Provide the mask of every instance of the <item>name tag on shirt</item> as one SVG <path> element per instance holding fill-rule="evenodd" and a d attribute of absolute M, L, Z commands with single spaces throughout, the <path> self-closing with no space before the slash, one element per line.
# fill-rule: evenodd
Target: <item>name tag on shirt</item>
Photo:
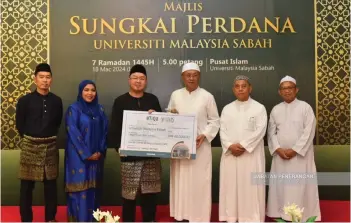
<path fill-rule="evenodd" d="M 248 121 L 248 124 L 247 129 L 251 131 L 255 131 L 256 129 L 256 118 L 254 117 L 250 117 Z"/>

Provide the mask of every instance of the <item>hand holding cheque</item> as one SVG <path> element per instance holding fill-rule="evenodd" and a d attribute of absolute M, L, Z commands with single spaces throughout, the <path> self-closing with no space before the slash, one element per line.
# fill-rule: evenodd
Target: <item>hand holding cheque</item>
<path fill-rule="evenodd" d="M 124 111 L 121 144 L 120 152 L 121 156 L 132 156 L 155 157 L 181 159 L 195 159 L 196 155 L 197 135 L 197 130 L 196 115 L 177 115 L 174 108 L 171 113 L 166 113 L 150 111 L 146 112 L 142 111 Z M 203 137 L 199 137 L 198 142 L 203 141 Z"/>

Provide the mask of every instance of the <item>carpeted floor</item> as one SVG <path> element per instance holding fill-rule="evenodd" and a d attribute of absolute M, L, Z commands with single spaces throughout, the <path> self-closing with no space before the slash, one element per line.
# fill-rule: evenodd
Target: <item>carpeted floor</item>
<path fill-rule="evenodd" d="M 322 215 L 322 222 L 350 222 L 350 201 L 334 201 L 326 200 L 320 202 L 321 209 Z M 1 206 L 1 222 L 17 222 L 21 221 L 19 213 L 19 206 Z M 157 222 L 172 222 L 173 220 L 169 215 L 169 208 L 166 204 L 158 207 L 157 214 Z M 44 207 L 40 206 L 33 207 L 34 217 L 34 222 L 44 222 Z M 58 222 L 67 222 L 66 206 L 59 206 L 56 218 Z M 108 206 L 100 208 L 103 210 L 108 210 L 113 212 L 113 215 L 117 215 L 121 216 L 121 206 Z M 211 221 L 216 223 L 218 220 L 218 204 L 213 205 Z M 138 207 L 136 221 L 142 221 L 140 207 Z M 272 222 L 272 219 L 266 218 L 266 222 Z"/>

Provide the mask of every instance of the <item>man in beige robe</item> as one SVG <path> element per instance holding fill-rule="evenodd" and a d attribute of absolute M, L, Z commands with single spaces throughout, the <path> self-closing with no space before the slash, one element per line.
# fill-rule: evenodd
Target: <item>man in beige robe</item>
<path fill-rule="evenodd" d="M 219 221 L 236 222 L 264 222 L 265 218 L 265 186 L 264 182 L 255 182 L 253 178 L 255 175 L 264 174 L 265 170 L 264 136 L 266 131 L 267 121 L 267 115 L 265 107 L 250 97 L 252 87 L 247 76 L 238 76 L 234 82 L 233 87 L 233 91 L 237 99 L 223 108 L 220 120 L 220 137 L 223 149 L 220 166 L 220 182 L 219 205 Z"/>
<path fill-rule="evenodd" d="M 321 216 L 319 202 L 318 187 L 316 177 L 304 178 L 298 177 L 302 174 L 307 174 L 315 177 L 316 171 L 314 156 L 313 139 L 315 135 L 316 120 L 311 106 L 305 102 L 297 99 L 298 88 L 296 86 L 296 81 L 293 77 L 285 76 L 280 83 L 279 93 L 284 101 L 273 108 L 270 117 L 268 129 L 268 140 L 269 150 L 272 156 L 271 177 L 268 198 L 267 216 L 274 218 L 282 218 L 289 221 L 292 220 L 290 216 L 284 214 L 282 209 L 286 205 L 296 203 L 300 208 L 304 208 L 302 220 L 306 221 L 308 217 L 317 216 L 316 221 L 321 221 Z M 273 176 L 282 178 L 290 173 L 293 179 L 278 180 L 273 178 Z"/>
<path fill-rule="evenodd" d="M 211 195 L 212 165 L 212 161 L 211 142 L 217 134 L 219 129 L 219 116 L 216 104 L 213 95 L 204 89 L 199 87 L 200 71 L 199 66 L 194 63 L 188 63 L 183 66 L 182 73 L 182 77 L 185 87 L 177 90 L 172 93 L 168 107 L 171 112 L 182 114 L 197 114 L 197 137 L 196 142 L 197 148 L 195 160 L 183 159 L 172 159 L 170 169 L 170 215 L 178 221 L 187 220 L 191 222 L 210 222 L 212 200 Z"/>

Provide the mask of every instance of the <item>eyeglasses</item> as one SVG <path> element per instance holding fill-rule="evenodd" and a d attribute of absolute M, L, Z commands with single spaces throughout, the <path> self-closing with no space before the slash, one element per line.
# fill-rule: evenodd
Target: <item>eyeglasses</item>
<path fill-rule="evenodd" d="M 130 79 L 135 80 L 136 81 L 137 80 L 144 81 L 147 79 L 144 77 L 130 77 Z"/>
<path fill-rule="evenodd" d="M 290 86 L 288 87 L 284 87 L 278 88 L 282 91 L 290 90 L 288 91 L 290 91 L 296 88 L 296 86 Z"/>
<path fill-rule="evenodd" d="M 199 75 L 198 74 L 194 74 L 192 75 L 185 75 L 184 74 L 185 78 L 189 79 L 192 78 L 196 79 L 194 78 L 198 78 Z"/>

